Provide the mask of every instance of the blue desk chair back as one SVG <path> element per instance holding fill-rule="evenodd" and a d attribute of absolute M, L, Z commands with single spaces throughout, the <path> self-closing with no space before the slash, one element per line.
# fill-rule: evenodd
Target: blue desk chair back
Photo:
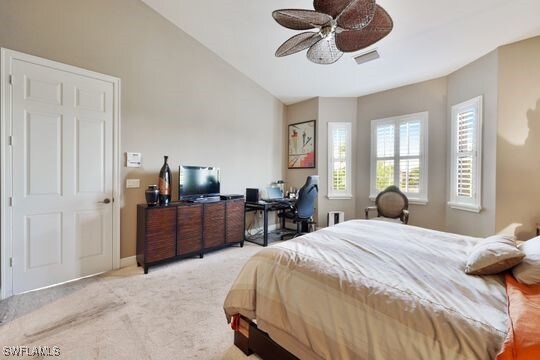
<path fill-rule="evenodd" d="M 296 202 L 291 208 L 280 215 L 295 222 L 297 226 L 296 233 L 285 234 L 281 236 L 281 240 L 290 236 L 295 237 L 301 235 L 301 224 L 311 222 L 314 211 L 315 202 L 318 195 L 318 184 L 319 176 L 317 175 L 307 176 L 306 182 L 299 191 Z"/>

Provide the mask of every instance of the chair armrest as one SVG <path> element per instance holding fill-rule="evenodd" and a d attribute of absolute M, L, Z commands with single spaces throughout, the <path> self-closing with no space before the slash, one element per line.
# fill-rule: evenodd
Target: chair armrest
<path fill-rule="evenodd" d="M 402 213 L 401 217 L 401 221 L 405 224 L 408 224 L 409 216 L 410 214 L 408 210 L 403 210 Z"/>
<path fill-rule="evenodd" d="M 292 210 L 290 211 L 296 212 L 296 209 L 295 202 L 290 202 L 289 201 L 287 210 Z"/>
<path fill-rule="evenodd" d="M 369 219 L 369 211 L 377 210 L 377 207 L 375 206 L 369 206 L 364 209 L 365 213 L 365 219 Z"/>
<path fill-rule="evenodd" d="M 296 209 L 294 205 L 294 203 L 289 203 L 288 206 L 284 207 L 281 207 L 276 210 L 279 210 L 278 216 L 281 216 L 281 212 L 292 211 L 290 212 L 296 213 Z"/>

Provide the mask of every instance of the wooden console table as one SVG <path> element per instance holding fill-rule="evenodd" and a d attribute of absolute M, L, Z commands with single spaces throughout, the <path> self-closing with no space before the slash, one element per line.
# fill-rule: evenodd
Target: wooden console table
<path fill-rule="evenodd" d="M 206 203 L 187 203 L 183 202 L 173 203 L 166 206 L 157 206 L 151 207 L 141 203 L 137 207 L 137 264 L 144 267 L 144 273 L 147 274 L 149 267 L 163 262 L 198 255 L 201 259 L 206 252 L 237 244 L 244 245 L 244 199 L 235 199 Z"/>

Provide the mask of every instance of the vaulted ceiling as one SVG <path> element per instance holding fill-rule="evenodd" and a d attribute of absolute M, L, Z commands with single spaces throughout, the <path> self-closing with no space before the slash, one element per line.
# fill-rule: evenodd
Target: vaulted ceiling
<path fill-rule="evenodd" d="M 273 10 L 285 8 L 298 8 L 313 9 L 312 0 L 143 0 L 148 5 L 282 101 L 287 104 L 315 96 L 334 97 L 359 96 L 445 75 L 505 44 L 540 34 L 540 0 L 378 0 L 377 3 L 385 8 L 394 20 L 394 29 L 390 35 L 378 43 L 360 52 L 347 54 L 337 63 L 332 65 L 316 65 L 307 60 L 304 52 L 283 58 L 275 58 L 274 53 L 281 43 L 297 32 L 283 28 L 274 21 L 271 15 Z M 354 56 L 374 48 L 378 48 L 381 58 L 362 65 L 357 65 Z"/>

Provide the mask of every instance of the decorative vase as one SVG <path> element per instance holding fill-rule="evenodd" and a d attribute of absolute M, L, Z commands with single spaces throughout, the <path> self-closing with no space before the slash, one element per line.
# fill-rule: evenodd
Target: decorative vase
<path fill-rule="evenodd" d="M 160 171 L 159 176 L 159 203 L 162 205 L 168 205 L 171 200 L 171 183 L 172 177 L 170 169 L 167 163 L 168 159 L 168 156 L 164 156 L 164 163 Z"/>
<path fill-rule="evenodd" d="M 149 185 L 147 190 L 145 192 L 146 201 L 149 207 L 150 206 L 156 206 L 158 203 L 159 192 L 158 187 L 157 185 Z"/>

